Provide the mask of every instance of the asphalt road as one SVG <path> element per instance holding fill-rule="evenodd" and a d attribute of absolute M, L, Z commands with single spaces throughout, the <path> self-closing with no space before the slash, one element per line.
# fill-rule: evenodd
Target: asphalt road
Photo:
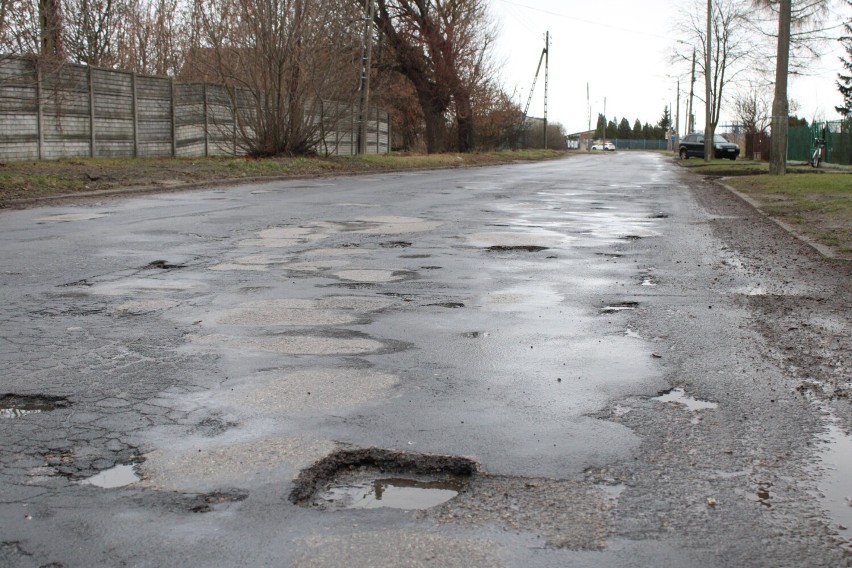
<path fill-rule="evenodd" d="M 0 510 L 0 566 L 624 566 L 852 566 L 846 524 L 852 522 L 852 448 L 848 436 L 849 266 L 826 261 L 716 185 L 686 177 L 661 153 L 621 153 L 498 167 L 279 182 L 0 213 L 0 369 Z"/>

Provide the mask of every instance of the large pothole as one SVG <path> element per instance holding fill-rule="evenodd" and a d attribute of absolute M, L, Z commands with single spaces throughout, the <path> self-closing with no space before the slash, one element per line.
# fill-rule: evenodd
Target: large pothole
<path fill-rule="evenodd" d="M 341 450 L 328 456 L 301 472 L 290 495 L 290 500 L 299 505 L 327 510 L 390 508 L 410 510 L 425 509 L 436 506 L 453 498 L 466 487 L 477 470 L 476 462 L 465 457 L 407 453 L 375 448 L 354 450 Z"/>
<path fill-rule="evenodd" d="M 0 399 L 0 418 L 16 418 L 31 414 L 35 414 L 52 411 L 58 408 L 65 408 L 71 405 L 66 398 L 62 397 L 43 395 L 29 395 L 5 394 Z"/>

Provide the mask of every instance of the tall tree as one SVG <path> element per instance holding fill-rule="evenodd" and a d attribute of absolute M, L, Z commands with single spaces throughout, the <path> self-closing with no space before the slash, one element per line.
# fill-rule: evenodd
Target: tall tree
<path fill-rule="evenodd" d="M 835 109 L 845 117 L 852 117 L 852 17 L 844 23 L 845 35 L 839 39 L 843 44 L 846 52 L 846 56 L 840 58 L 845 72 L 838 73 L 838 79 L 837 83 L 838 89 L 843 97 L 843 103 Z M 847 4 L 852 8 L 852 0 L 847 0 Z"/>
<path fill-rule="evenodd" d="M 643 134 L 642 124 L 638 118 L 637 118 L 634 123 L 632 131 L 632 139 L 642 139 L 644 135 Z"/>
<path fill-rule="evenodd" d="M 602 114 L 599 113 L 597 120 L 595 133 L 594 136 L 598 139 L 602 138 L 606 136 L 606 128 L 607 124 L 606 117 Z"/>
<path fill-rule="evenodd" d="M 789 105 L 787 88 L 791 56 L 791 45 L 796 45 L 800 53 L 810 51 L 814 56 L 811 46 L 819 40 L 819 28 L 818 23 L 827 8 L 827 0 L 753 0 L 754 4 L 773 13 L 777 13 L 777 19 L 775 83 L 772 111 L 769 174 L 774 175 L 782 175 L 786 174 Z M 794 26 L 802 31 L 796 35 L 792 33 Z"/>
<path fill-rule="evenodd" d="M 622 118 L 619 123 L 617 133 L 619 139 L 630 139 L 632 136 L 632 131 L 629 123 L 626 118 Z"/>
<path fill-rule="evenodd" d="M 493 37 L 486 23 L 488 19 L 485 0 L 376 0 L 377 8 L 374 18 L 377 28 L 394 53 L 395 69 L 411 82 L 416 92 L 426 124 L 426 143 L 428 152 L 439 152 L 448 148 L 446 114 L 453 107 L 457 133 L 457 148 L 461 151 L 471 151 L 474 127 L 471 96 L 476 84 L 482 73 L 482 65 Z M 364 6 L 364 0 L 355 0 L 360 6 Z"/>
<path fill-rule="evenodd" d="M 670 129 L 672 125 L 671 114 L 668 105 L 664 106 L 664 111 L 660 119 L 657 124 L 661 130 L 666 131 Z"/>
<path fill-rule="evenodd" d="M 749 0 L 694 0 L 680 13 L 678 27 L 682 40 L 674 54 L 674 60 L 680 62 L 684 67 L 692 65 L 694 51 L 696 71 L 705 78 L 705 141 L 709 141 L 709 149 L 705 146 L 705 159 L 712 157 L 712 139 L 721 114 L 725 93 L 725 88 L 745 70 L 750 56 L 754 50 L 754 38 L 748 23 L 749 14 L 753 11 Z"/>

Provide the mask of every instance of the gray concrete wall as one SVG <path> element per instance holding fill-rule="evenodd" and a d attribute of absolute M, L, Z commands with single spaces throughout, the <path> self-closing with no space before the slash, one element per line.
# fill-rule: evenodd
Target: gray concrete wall
<path fill-rule="evenodd" d="M 38 64 L 38 59 L 0 56 L 0 161 L 52 159 L 80 157 L 193 157 L 239 155 L 245 153 L 240 142 L 243 135 L 252 133 L 253 101 L 249 94 L 239 93 L 236 115 L 228 91 L 221 85 L 176 83 L 173 79 L 138 75 L 130 72 L 68 64 L 50 67 Z M 323 142 L 316 149 L 319 154 L 352 155 L 357 149 L 357 109 L 336 103 L 326 103 L 323 107 L 325 113 L 334 113 Z M 389 115 L 374 108 L 370 113 L 368 153 L 385 153 L 389 151 Z"/>

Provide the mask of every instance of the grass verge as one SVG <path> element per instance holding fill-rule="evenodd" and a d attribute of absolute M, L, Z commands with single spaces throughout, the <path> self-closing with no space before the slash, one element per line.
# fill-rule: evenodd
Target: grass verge
<path fill-rule="evenodd" d="M 824 173 L 811 170 L 806 173 L 793 173 L 783 176 L 755 175 L 741 175 L 727 178 L 724 182 L 754 200 L 765 213 L 790 225 L 799 233 L 833 250 L 839 257 L 852 259 L 852 173 Z"/>
<path fill-rule="evenodd" d="M 245 179 L 298 177 L 369 172 L 473 166 L 551 159 L 566 156 L 567 152 L 552 150 L 525 150 L 466 154 L 409 155 L 397 154 L 323 158 L 317 157 L 271 158 L 260 159 L 227 157 L 217 158 L 78 159 L 32 162 L 9 162 L 0 164 L 0 208 L 14 205 L 15 201 L 95 191 L 139 187 L 178 187 L 189 184 Z"/>

